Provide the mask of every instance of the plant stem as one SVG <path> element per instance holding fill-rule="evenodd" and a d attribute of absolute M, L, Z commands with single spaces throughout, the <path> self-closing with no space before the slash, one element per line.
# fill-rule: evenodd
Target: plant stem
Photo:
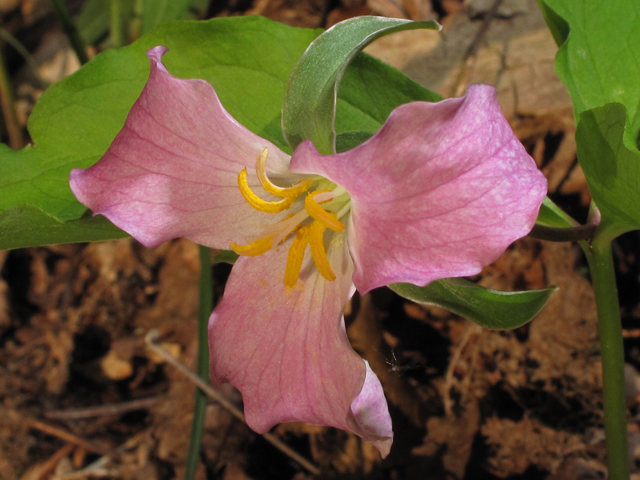
<path fill-rule="evenodd" d="M 13 87 L 7 71 L 3 56 L 2 47 L 0 44 L 0 102 L 3 116 L 9 139 L 9 143 L 10 147 L 16 150 L 20 149 L 25 146 L 25 141 L 22 130 L 18 122 L 13 93 Z"/>
<path fill-rule="evenodd" d="M 595 294 L 598 316 L 601 347 L 603 382 L 605 429 L 609 480 L 628 480 L 630 476 L 628 458 L 624 368 L 624 352 L 620 313 L 610 238 L 596 236 L 587 255 Z"/>
<path fill-rule="evenodd" d="M 559 242 L 570 242 L 591 239 L 595 233 L 599 225 L 590 224 L 564 228 L 540 225 L 536 224 L 528 235 L 534 238 L 550 241 Z"/>
<path fill-rule="evenodd" d="M 197 333 L 198 337 L 198 349 L 196 371 L 199 377 L 207 383 L 209 379 L 208 325 L 209 317 L 213 308 L 213 286 L 211 272 L 210 252 L 208 247 L 199 246 L 201 271 L 200 278 L 199 308 Z M 196 474 L 205 419 L 205 412 L 207 399 L 206 395 L 199 387 L 196 391 L 189 452 L 187 456 L 185 480 L 193 480 Z"/>
<path fill-rule="evenodd" d="M 110 0 L 110 27 L 112 47 L 119 48 L 125 46 L 126 44 L 125 24 L 124 17 L 124 6 L 122 0 Z"/>
<path fill-rule="evenodd" d="M 70 44 L 82 65 L 86 64 L 89 60 L 84 43 L 79 34 L 75 24 L 69 13 L 63 0 L 51 0 L 51 2 Z"/>

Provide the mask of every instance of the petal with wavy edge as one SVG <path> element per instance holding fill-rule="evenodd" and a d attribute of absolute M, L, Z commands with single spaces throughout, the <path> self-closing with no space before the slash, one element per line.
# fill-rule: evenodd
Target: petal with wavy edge
<path fill-rule="evenodd" d="M 392 444 L 391 422 L 381 385 L 366 363 L 354 352 L 347 339 L 341 310 L 354 290 L 351 282 L 352 264 L 346 249 L 344 234 L 333 235 L 327 254 L 337 279 L 331 282 L 321 278 L 307 251 L 299 281 L 294 288 L 286 288 L 283 282 L 288 243 L 257 258 L 242 257 L 236 262 L 226 286 L 224 297 L 211 316 L 209 327 L 209 342 L 212 378 L 217 383 L 228 381 L 242 392 L 247 424 L 258 432 L 266 432 L 276 423 L 297 421 L 349 430 L 374 443 L 384 457 Z"/>
<path fill-rule="evenodd" d="M 176 78 L 168 72 L 161 60 L 168 48 L 160 46 L 147 51 L 151 66 L 148 82 L 131 110 L 123 128 L 99 162 L 87 170 L 73 169 L 70 175 L 70 185 L 78 200 L 97 214 L 101 214 L 147 246 L 152 247 L 172 238 L 183 237 L 214 248 L 228 248 L 230 242 L 244 242 L 244 236 L 256 234 L 266 221 L 272 223 L 286 216 L 286 212 L 269 216 L 253 209 L 245 202 L 238 189 L 237 176 L 247 166 L 249 183 L 259 193 L 259 183 L 255 174 L 255 159 L 264 147 L 269 147 L 268 173 L 287 179 L 285 187 L 301 178 L 288 172 L 289 157 L 270 142 L 257 136 L 233 119 L 221 104 L 212 86 L 203 80 Z"/>
<path fill-rule="evenodd" d="M 445 100 L 437 103 L 416 102 L 401 106 L 394 110 L 380 131 L 366 142 L 348 152 L 330 156 L 319 155 L 309 141 L 301 143 L 292 156 L 290 170 L 299 173 L 318 173 L 348 190 L 352 198 L 352 224 L 349 241 L 355 266 L 354 283 L 361 293 L 395 282 L 408 282 L 423 286 L 439 278 L 473 275 L 492 262 L 515 240 L 527 234 L 534 225 L 538 210 L 547 190 L 546 180 L 517 138 L 501 112 L 493 86 L 472 85 L 465 97 Z"/>

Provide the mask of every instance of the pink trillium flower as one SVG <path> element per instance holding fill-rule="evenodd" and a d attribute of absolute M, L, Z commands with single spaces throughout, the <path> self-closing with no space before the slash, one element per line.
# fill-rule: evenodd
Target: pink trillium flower
<path fill-rule="evenodd" d="M 180 236 L 215 249 L 234 249 L 240 256 L 232 270 L 223 299 L 210 317 L 209 338 L 213 382 L 230 382 L 241 391 L 248 425 L 260 433 L 281 422 L 299 421 L 349 430 L 374 443 L 384 457 L 389 451 L 393 436 L 390 417 L 380 382 L 365 361 L 353 351 L 346 336 L 342 309 L 356 289 L 362 293 L 395 282 L 409 282 L 422 286 L 441 278 L 473 275 L 495 260 L 512 242 L 530 232 L 546 192 L 546 180 L 513 133 L 500 110 L 493 86 L 471 85 L 466 96 L 434 103 L 416 102 L 397 107 L 380 130 L 366 142 L 345 153 L 321 156 L 308 140 L 299 145 L 292 157 L 235 121 L 222 106 L 212 86 L 203 80 L 175 78 L 162 64 L 165 46 L 148 51 L 151 67 L 148 82 L 130 112 L 124 126 L 100 161 L 87 170 L 73 169 L 69 184 L 79 201 L 150 247 Z"/>

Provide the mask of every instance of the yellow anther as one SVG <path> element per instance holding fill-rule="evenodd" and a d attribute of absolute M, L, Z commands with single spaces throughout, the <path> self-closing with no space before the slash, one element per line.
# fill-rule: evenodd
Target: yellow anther
<path fill-rule="evenodd" d="M 324 232 L 326 229 L 325 225 L 315 220 L 311 225 L 311 229 L 309 237 L 310 251 L 315 264 L 323 278 L 330 281 L 334 281 L 336 277 L 332 270 L 328 260 L 324 246 L 323 238 Z"/>
<path fill-rule="evenodd" d="M 266 163 L 268 152 L 266 146 L 258 156 L 256 162 L 256 170 L 258 179 L 265 191 L 279 197 L 284 198 L 292 197 L 296 198 L 309 189 L 311 182 L 310 178 L 304 181 L 301 180 L 298 184 L 288 188 L 279 187 L 271 182 L 266 175 Z"/>
<path fill-rule="evenodd" d="M 306 247 L 309 242 L 309 234 L 311 226 L 307 225 L 299 229 L 289 250 L 286 267 L 284 281 L 285 286 L 292 287 L 296 285 L 300 272 Z"/>
<path fill-rule="evenodd" d="M 247 171 L 245 167 L 240 173 L 238 177 L 238 185 L 242 195 L 249 205 L 259 211 L 267 213 L 279 213 L 291 207 L 297 198 L 294 197 L 287 197 L 280 201 L 270 202 L 264 200 L 256 195 L 249 186 L 247 180 Z"/>
<path fill-rule="evenodd" d="M 245 246 L 232 243 L 231 242 L 230 246 L 236 254 L 244 256 L 257 256 L 261 255 L 272 248 L 273 244 L 273 236 L 267 236 L 269 237 L 262 238 Z"/>
<path fill-rule="evenodd" d="M 310 216 L 330 229 L 337 232 L 344 231 L 345 227 L 338 219 L 337 215 L 331 212 L 325 210 L 315 201 L 314 196 L 322 192 L 317 191 L 308 195 L 305 199 L 305 209 Z"/>

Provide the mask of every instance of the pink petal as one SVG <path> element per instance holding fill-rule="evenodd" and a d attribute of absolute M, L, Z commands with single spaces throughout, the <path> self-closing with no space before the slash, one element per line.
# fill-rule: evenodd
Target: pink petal
<path fill-rule="evenodd" d="M 331 156 L 319 155 L 309 141 L 302 143 L 294 153 L 290 167 L 293 172 L 321 174 L 348 190 L 352 197 L 352 223 L 350 231 L 350 249 L 355 264 L 354 283 L 361 293 L 393 282 L 408 282 L 423 286 L 439 278 L 473 275 L 492 262 L 515 240 L 527 234 L 534 225 L 539 207 L 546 193 L 547 182 L 514 134 L 499 107 L 493 86 L 473 85 L 465 97 L 445 100 L 435 104 L 420 102 L 406 104 L 394 110 L 381 130 L 365 143 L 348 152 Z"/>
<path fill-rule="evenodd" d="M 241 257 L 236 263 L 228 280 L 223 299 L 210 318 L 209 338 L 212 378 L 217 383 L 228 381 L 241 391 L 248 425 L 259 433 L 266 432 L 277 423 L 297 421 L 349 430 L 374 443 L 385 457 L 392 443 L 391 422 L 382 388 L 377 378 L 350 346 L 345 331 L 342 309 L 353 292 L 351 280 L 352 265 L 344 243 L 345 235 L 336 235 L 329 248 L 328 258 L 338 279 L 330 283 L 321 277 L 307 253 L 300 280 L 294 288 L 286 288 L 283 282 L 289 242 L 256 258 Z"/>
<path fill-rule="evenodd" d="M 269 216 L 252 209 L 242 198 L 237 185 L 238 174 L 246 166 L 249 173 L 249 183 L 259 189 L 255 171 L 256 157 L 265 146 L 269 148 L 268 165 L 271 173 L 286 177 L 289 157 L 270 142 L 252 133 L 233 119 L 222 106 L 212 86 L 203 80 L 177 78 L 168 73 L 161 60 L 168 48 L 159 46 L 147 52 L 151 65 L 148 82 L 129 114 L 124 127 L 100 161 L 87 170 L 73 169 L 70 176 L 71 187 L 78 200 L 97 214 L 102 214 L 150 248 L 172 238 L 185 237 L 207 246 L 227 249 L 231 241 L 242 243 L 246 235 L 254 235 L 267 220 L 273 224 L 287 213 Z M 294 176 L 289 183 L 293 183 L 300 177 Z"/>

